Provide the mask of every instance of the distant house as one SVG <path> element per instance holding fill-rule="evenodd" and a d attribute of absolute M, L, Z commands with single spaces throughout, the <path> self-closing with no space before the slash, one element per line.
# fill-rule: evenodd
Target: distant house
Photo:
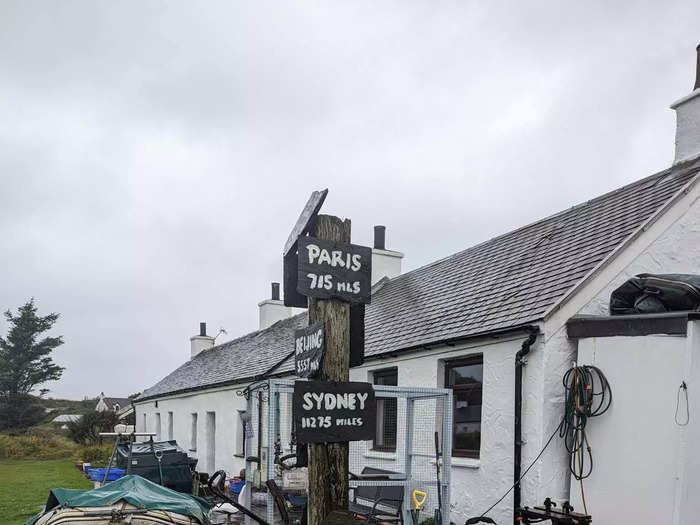
<path fill-rule="evenodd" d="M 109 397 L 105 396 L 104 392 L 101 392 L 95 410 L 101 412 L 106 411 L 110 411 L 114 412 L 118 414 L 124 410 L 131 406 L 131 401 L 129 398 L 125 398 Z"/>

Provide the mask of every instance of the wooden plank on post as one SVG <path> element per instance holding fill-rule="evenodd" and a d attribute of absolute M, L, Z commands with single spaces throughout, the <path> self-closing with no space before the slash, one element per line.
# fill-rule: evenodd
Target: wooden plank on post
<path fill-rule="evenodd" d="M 333 510 L 347 510 L 349 501 L 349 447 L 347 442 L 339 443 L 315 443 L 309 445 L 309 478 L 308 525 L 320 525 Z M 325 353 L 318 379 L 329 381 L 349 381 L 350 335 L 350 304 L 335 298 L 327 299 L 317 299 L 309 297 L 308 302 L 309 323 L 323 322 L 325 330 Z M 350 243 L 351 231 L 351 221 L 328 215 L 318 215 L 312 230 L 312 236 L 325 240 Z"/>

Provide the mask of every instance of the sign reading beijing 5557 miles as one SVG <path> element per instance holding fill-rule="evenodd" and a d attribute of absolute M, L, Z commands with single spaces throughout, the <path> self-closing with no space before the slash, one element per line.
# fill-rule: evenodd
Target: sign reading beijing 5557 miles
<path fill-rule="evenodd" d="M 371 248 L 350 244 L 330 241 L 309 237 L 300 237 L 298 248 L 298 272 L 297 289 L 302 295 L 323 299 L 336 298 L 353 303 L 369 303 L 371 295 L 371 266 L 372 252 Z"/>

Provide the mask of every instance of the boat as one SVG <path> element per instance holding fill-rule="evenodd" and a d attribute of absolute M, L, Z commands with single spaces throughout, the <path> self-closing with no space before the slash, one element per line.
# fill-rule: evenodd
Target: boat
<path fill-rule="evenodd" d="M 25 525 L 105 525 L 119 523 L 134 525 L 174 524 L 179 525 L 211 525 L 209 515 L 212 506 L 205 500 L 199 497 L 175 491 L 152 482 L 138 475 L 128 475 L 93 490 L 63 489 L 59 488 L 51 490 L 44 511 L 28 520 Z"/>

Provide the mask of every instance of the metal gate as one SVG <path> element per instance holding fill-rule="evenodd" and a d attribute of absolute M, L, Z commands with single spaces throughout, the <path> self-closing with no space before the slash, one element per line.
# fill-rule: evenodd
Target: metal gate
<path fill-rule="evenodd" d="M 409 509 L 413 507 L 411 498 L 414 488 L 429 494 L 421 513 L 421 521 L 432 516 L 438 504 L 435 456 L 435 432 L 437 432 L 440 450 L 446 452 L 441 459 L 440 477 L 442 490 L 442 513 L 444 522 L 449 524 L 452 435 L 452 391 L 448 389 L 373 385 L 377 402 L 377 435 L 374 440 L 351 442 L 349 448 L 349 471 L 361 475 L 367 468 L 392 472 L 389 480 L 350 480 L 350 501 L 353 501 L 353 489 L 360 486 L 403 486 L 403 516 L 405 525 L 411 523 Z M 271 523 L 279 521 L 272 496 L 264 487 L 267 480 L 272 479 L 282 487 L 282 470 L 276 462 L 276 457 L 288 455 L 295 450 L 292 408 L 294 380 L 271 379 L 248 386 L 245 392 L 250 419 L 246 427 L 246 485 L 244 505 L 253 509 Z"/>

